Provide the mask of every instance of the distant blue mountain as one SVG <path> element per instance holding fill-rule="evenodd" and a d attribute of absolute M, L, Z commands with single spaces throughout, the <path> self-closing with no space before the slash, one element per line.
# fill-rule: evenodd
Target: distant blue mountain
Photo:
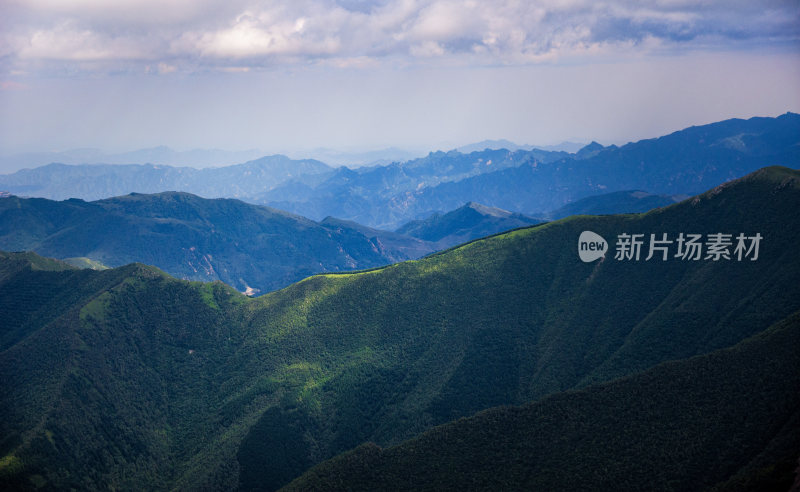
<path fill-rule="evenodd" d="M 495 150 L 504 149 L 515 151 L 516 150 L 536 150 L 534 149 L 555 152 L 575 153 L 586 145 L 584 144 L 566 141 L 559 144 L 542 146 L 536 145 L 520 145 L 505 139 L 500 139 L 496 140 L 484 140 L 479 142 L 458 147 L 456 150 L 462 153 L 467 153 L 489 149 Z"/>
<path fill-rule="evenodd" d="M 270 156 L 233 166 L 202 170 L 150 165 L 108 166 L 79 166 L 51 165 L 0 177 L 0 189 L 17 194 L 60 199 L 72 197 L 97 199 L 137 192 L 185 191 L 206 197 L 233 197 L 258 204 L 264 204 L 318 220 L 332 216 L 391 231 L 410 221 L 424 219 L 436 212 L 455 210 L 469 201 L 537 217 L 584 198 L 618 191 L 645 190 L 655 195 L 689 195 L 741 176 L 767 165 L 800 168 L 800 115 L 788 113 L 775 118 L 734 119 L 685 129 L 657 138 L 643 140 L 618 147 L 593 142 L 571 153 L 538 149 L 521 150 L 486 148 L 471 152 L 432 152 L 421 158 L 362 168 L 332 168 L 317 160 L 294 160 L 284 156 Z"/>
<path fill-rule="evenodd" d="M 396 162 L 404 162 L 416 158 L 425 154 L 425 152 L 415 152 L 393 147 L 383 149 L 364 151 L 343 151 L 326 148 L 319 148 L 303 153 L 297 153 L 296 157 L 311 158 L 319 160 L 333 166 L 361 167 L 380 166 L 386 165 Z"/>
<path fill-rule="evenodd" d="M 94 200 L 136 192 L 141 193 L 154 193 L 166 191 L 184 191 L 207 197 L 221 197 L 244 198 L 262 193 L 287 180 L 297 180 L 317 185 L 322 179 L 318 176 L 332 173 L 333 169 L 321 162 L 313 160 L 294 160 L 282 155 L 273 155 L 232 166 L 202 169 L 146 164 L 117 165 L 113 164 L 69 165 L 55 163 L 33 169 L 25 169 L 9 175 L 0 175 L 0 189 L 19 195 L 35 196 L 53 199 L 80 198 L 86 200 Z"/>
<path fill-rule="evenodd" d="M 118 164 L 150 163 L 159 165 L 184 166 L 199 168 L 232 165 L 256 159 L 265 154 L 261 151 L 255 149 L 240 151 L 229 151 L 218 149 L 194 149 L 186 151 L 177 151 L 165 146 L 160 146 L 127 152 L 111 153 L 92 148 L 73 149 L 60 152 L 30 152 L 4 156 L 0 156 L 0 169 L 9 169 L 14 171 L 25 168 L 33 168 L 55 162 L 74 165 L 95 163 Z"/>
<path fill-rule="evenodd" d="M 452 201 L 442 205 L 419 208 L 416 202 L 420 193 L 440 186 L 488 176 L 532 162 L 552 162 L 563 157 L 562 154 L 537 150 L 529 151 L 488 150 L 466 154 L 456 151 L 429 153 L 426 157 L 401 163 L 362 169 L 339 168 L 323 182 L 294 199 L 289 199 L 285 188 L 289 186 L 296 188 L 296 183 L 288 182 L 254 198 L 255 202 L 293 211 L 299 214 L 319 220 L 328 215 L 346 218 L 357 222 L 384 229 L 395 229 L 407 221 L 426 218 L 434 212 L 454 209 L 470 201 L 481 202 L 479 193 L 473 198 L 453 197 Z"/>
<path fill-rule="evenodd" d="M 616 191 L 643 190 L 659 195 L 691 194 L 739 177 L 766 165 L 781 165 L 792 168 L 800 168 L 800 115 L 788 113 L 776 118 L 732 119 L 717 123 L 689 128 L 661 137 L 618 146 L 603 146 L 594 142 L 571 154 L 538 150 L 525 151 L 487 150 L 465 154 L 456 151 L 431 153 L 424 158 L 358 173 L 351 171 L 335 174 L 298 199 L 274 198 L 278 192 L 271 190 L 256 200 L 317 219 L 329 214 L 381 228 L 394 229 L 408 221 L 422 219 L 437 211 L 453 210 L 470 201 L 534 216 L 540 216 L 582 198 Z"/>

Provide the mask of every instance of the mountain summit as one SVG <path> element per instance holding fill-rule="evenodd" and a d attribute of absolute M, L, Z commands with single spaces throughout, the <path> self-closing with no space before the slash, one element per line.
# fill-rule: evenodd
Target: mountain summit
<path fill-rule="evenodd" d="M 516 228 L 531 225 L 543 221 L 517 213 L 513 213 L 496 207 L 490 207 L 473 202 L 469 202 L 463 206 L 445 214 L 435 214 L 424 220 L 410 222 L 400 227 L 396 232 L 435 243 L 439 249 L 445 248 L 471 240 Z"/>

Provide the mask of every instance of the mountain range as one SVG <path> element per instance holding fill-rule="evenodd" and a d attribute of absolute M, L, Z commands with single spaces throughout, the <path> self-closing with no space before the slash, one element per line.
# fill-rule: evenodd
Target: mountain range
<path fill-rule="evenodd" d="M 409 222 L 393 232 L 374 229 L 351 221 L 328 217 L 319 222 L 267 207 L 248 204 L 234 199 L 206 199 L 186 193 L 164 192 L 153 194 L 135 194 L 90 202 L 74 199 L 59 201 L 34 198 L 0 197 L 0 249 L 12 251 L 28 250 L 66 261 L 75 266 L 97 269 L 137 262 L 154 265 L 179 278 L 204 281 L 221 280 L 237 289 L 255 294 L 277 290 L 312 274 L 374 267 L 416 258 L 472 240 L 540 222 L 545 220 L 471 202 L 446 214 L 434 214 L 424 220 Z M 656 196 L 641 192 L 619 192 L 586 198 L 549 214 L 553 219 L 568 215 L 641 212 L 676 202 L 679 197 Z"/>
<path fill-rule="evenodd" d="M 627 190 L 641 190 L 660 195 L 691 195 L 769 165 L 782 165 L 793 168 L 800 167 L 800 115 L 788 113 L 776 118 L 735 119 L 685 129 L 662 137 L 606 148 L 594 141 L 574 154 L 537 150 L 523 151 L 487 150 L 465 154 L 456 151 L 431 153 L 426 158 L 356 172 L 341 169 L 318 186 L 294 187 L 286 194 L 280 186 L 253 200 L 313 218 L 330 215 L 349 219 L 378 228 L 396 228 L 410 220 L 424 219 L 432 213 L 453 210 L 471 201 L 533 216 L 541 216 L 564 205 L 589 196 Z"/>
<path fill-rule="evenodd" d="M 776 118 L 733 119 L 677 131 L 669 135 L 616 146 L 604 146 L 594 141 L 574 153 L 539 149 L 483 149 L 470 152 L 432 152 L 423 158 L 353 169 L 342 167 L 334 169 L 317 160 L 293 160 L 283 156 L 272 156 L 229 167 L 200 170 L 141 164 L 125 166 L 69 166 L 53 164 L 0 177 L 0 189 L 17 194 L 55 199 L 74 198 L 94 200 L 136 192 L 149 193 L 180 190 L 209 198 L 230 197 L 285 210 L 319 221 L 330 215 L 380 229 L 393 230 L 412 220 L 424 220 L 434 213 L 444 214 L 471 202 L 538 217 L 583 198 L 620 191 L 641 190 L 656 195 L 691 195 L 771 164 L 800 168 L 800 115 L 789 112 Z"/>
<path fill-rule="evenodd" d="M 90 202 L 74 199 L 58 201 L 36 198 L 24 199 L 16 197 L 0 198 L 0 249 L 13 251 L 26 250 L 61 259 L 84 258 L 80 264 L 96 267 L 104 265 L 114 267 L 137 261 L 155 265 L 179 278 L 207 281 L 220 280 L 242 291 L 257 293 L 281 288 L 315 273 L 368 268 L 422 256 L 436 250 L 435 245 L 417 239 L 330 218 L 319 223 L 288 213 L 231 199 L 204 199 L 187 193 L 166 192 L 150 195 L 136 194 Z"/>
<path fill-rule="evenodd" d="M 358 272 L 318 275 L 257 298 L 248 298 L 223 284 L 179 281 L 154 268 L 137 263 L 100 271 L 79 269 L 29 253 L 0 254 L 0 311 L 4 320 L 0 346 L 0 486 L 9 489 L 230 489 L 251 490 L 338 488 L 542 488 L 567 490 L 592 485 L 628 490 L 657 489 L 759 488 L 793 483 L 798 455 L 798 314 L 800 307 L 797 211 L 800 206 L 800 172 L 771 166 L 692 198 L 645 214 L 571 217 L 495 235 L 416 260 Z M 672 242 L 666 259 L 618 259 L 614 253 L 627 233 Z M 579 236 L 589 230 L 610 242 L 606 256 L 591 263 L 579 260 Z M 704 256 L 696 261 L 675 255 L 680 234 L 702 234 Z M 730 259 L 710 256 L 714 234 L 731 234 Z M 757 255 L 753 248 L 737 259 L 735 237 L 762 238 Z"/>
<path fill-rule="evenodd" d="M 518 150 L 530 150 L 537 149 L 541 150 L 571 153 L 577 152 L 586 145 L 574 142 L 565 141 L 559 144 L 543 146 L 537 145 L 520 145 L 506 139 L 493 140 L 489 139 L 474 143 L 461 146 L 455 149 L 462 153 L 469 153 L 477 151 L 481 151 L 487 149 L 505 149 L 513 151 Z"/>
<path fill-rule="evenodd" d="M 257 159 L 263 156 L 263 152 L 254 149 L 242 151 L 228 151 L 217 149 L 196 149 L 185 151 L 177 151 L 165 146 L 160 146 L 119 153 L 110 153 L 92 148 L 73 149 L 60 152 L 31 152 L 0 156 L 0 167 L 14 170 L 37 167 L 56 162 L 75 165 L 96 163 L 115 164 L 149 163 L 158 165 L 179 166 L 186 166 L 198 168 L 231 165 Z"/>
<path fill-rule="evenodd" d="M 293 160 L 281 155 L 272 155 L 232 166 L 202 169 L 145 164 L 118 165 L 114 164 L 68 165 L 55 163 L 33 169 L 24 169 L 10 175 L 0 176 L 0 189 L 16 194 L 61 200 L 71 198 L 95 200 L 133 193 L 153 193 L 178 190 L 210 198 L 223 197 L 237 198 L 258 195 L 289 179 L 313 184 L 320 180 L 320 176 L 333 170 L 323 163 L 315 160 Z"/>

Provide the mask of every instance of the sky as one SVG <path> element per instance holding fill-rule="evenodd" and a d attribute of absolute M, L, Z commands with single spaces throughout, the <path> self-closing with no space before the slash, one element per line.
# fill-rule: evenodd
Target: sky
<path fill-rule="evenodd" d="M 565 141 L 623 143 L 733 117 L 776 116 L 789 111 L 800 112 L 800 1 L 678 0 L 613 1 L 595 0 L 297 0 L 291 1 L 225 0 L 0 0 L 0 154 L 92 147 L 115 153 L 164 144 L 178 150 L 209 148 L 295 153 L 322 147 L 350 151 L 395 147 L 412 150 L 443 150 L 487 139 L 508 139 L 521 144 L 548 145 Z"/>

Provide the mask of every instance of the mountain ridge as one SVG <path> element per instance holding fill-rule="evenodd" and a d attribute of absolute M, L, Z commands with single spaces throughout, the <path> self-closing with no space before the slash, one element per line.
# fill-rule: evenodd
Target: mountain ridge
<path fill-rule="evenodd" d="M 438 249 L 443 249 L 478 238 L 541 222 L 542 220 L 494 207 L 490 207 L 474 202 L 468 202 L 463 206 L 444 214 L 434 214 L 423 220 L 408 222 L 395 231 L 399 233 L 435 243 Z"/>
<path fill-rule="evenodd" d="M 359 169 L 332 168 L 313 160 L 296 161 L 274 155 L 269 173 L 257 165 L 242 165 L 198 171 L 185 168 L 107 166 L 101 175 L 89 176 L 103 167 L 90 166 L 62 169 L 49 179 L 41 168 L 0 177 L 0 188 L 19 195 L 36 194 L 54 198 L 78 197 L 92 200 L 132 192 L 157 192 L 177 189 L 209 197 L 233 197 L 286 210 L 317 220 L 331 215 L 377 228 L 394 230 L 410 221 L 424 219 L 438 211 L 453 210 L 470 201 L 538 217 L 567 204 L 589 196 L 618 191 L 641 189 L 657 195 L 689 195 L 746 174 L 769 164 L 800 168 L 800 115 L 789 113 L 773 118 L 732 119 L 683 129 L 655 138 L 645 139 L 620 146 L 591 143 L 573 154 L 538 149 L 524 150 L 482 149 L 466 154 L 455 151 L 428 153 L 425 157 Z"/>
<path fill-rule="evenodd" d="M 434 153 L 413 165 L 428 161 L 427 166 L 458 166 L 464 170 L 472 169 L 473 175 L 463 174 L 457 179 L 426 182 L 420 187 L 409 186 L 414 180 L 392 180 L 391 175 L 407 173 L 412 161 L 394 169 L 373 169 L 370 179 L 366 174 L 348 182 L 323 184 L 307 192 L 295 202 L 284 199 L 272 202 L 268 192 L 258 200 L 314 218 L 333 210 L 333 215 L 384 228 L 396 228 L 409 219 L 419 220 L 438 210 L 453 210 L 470 201 L 535 216 L 543 215 L 568 203 L 590 196 L 616 191 L 642 189 L 654 194 L 675 195 L 690 194 L 745 175 L 767 165 L 783 165 L 794 168 L 800 167 L 800 115 L 787 113 L 776 118 L 734 119 L 680 130 L 664 136 L 632 142 L 619 147 L 592 145 L 581 155 L 562 156 L 537 150 L 508 152 L 486 151 L 463 155 L 456 152 Z M 374 187 L 383 190 L 377 195 L 363 192 Z M 377 186 L 383 180 L 390 180 L 392 188 Z M 487 172 L 501 158 L 502 164 Z"/>
<path fill-rule="evenodd" d="M 134 192 L 149 193 L 178 190 L 206 196 L 210 198 L 223 197 L 237 198 L 263 192 L 289 179 L 298 179 L 312 183 L 317 182 L 316 175 L 330 173 L 332 169 L 323 163 L 312 159 L 293 160 L 278 154 L 224 167 L 196 169 L 191 167 L 178 167 L 150 164 L 93 164 L 71 165 L 53 163 L 33 169 L 23 169 L 12 174 L 0 176 L 0 187 L 14 194 L 26 194 L 35 193 L 40 197 L 55 199 L 79 198 L 87 200 L 97 200 Z"/>
<path fill-rule="evenodd" d="M 0 198 L 0 248 L 12 250 L 35 250 L 46 255 L 63 258 L 87 257 L 106 266 L 119 266 L 134 261 L 154 264 L 180 277 L 196 280 L 222 280 L 240 290 L 267 291 L 282 287 L 316 272 L 370 267 L 422 256 L 434 250 L 433 246 L 420 240 L 346 223 L 318 223 L 297 215 L 232 199 L 206 199 L 184 192 L 163 192 L 154 194 L 134 194 L 91 202 L 74 199 L 58 202 L 40 198 L 24 199 L 14 197 Z"/>
<path fill-rule="evenodd" d="M 35 483 L 57 488 L 216 489 L 278 489 L 318 463 L 370 441 L 384 447 L 397 445 L 439 425 L 497 406 L 520 405 L 641 373 L 668 361 L 677 361 L 731 347 L 800 310 L 799 266 L 794 257 L 799 229 L 786 226 L 800 203 L 800 172 L 774 167 L 713 189 L 698 197 L 644 214 L 594 217 L 576 216 L 478 240 L 424 258 L 357 273 L 317 275 L 253 300 L 222 284 L 178 281 L 157 269 L 135 264 L 109 270 L 36 271 L 15 267 L 2 274 L 8 261 L 0 257 L 0 304 L 6 347 L 0 358 L 0 484 L 31 489 Z M 758 261 L 604 260 L 584 264 L 577 256 L 577 237 L 588 229 L 610 240 L 623 233 L 668 234 L 671 239 L 681 232 L 763 234 Z M 650 467 L 658 464 L 631 461 L 631 465 Z"/>
<path fill-rule="evenodd" d="M 655 208 L 664 207 L 687 199 L 691 195 L 659 195 L 640 190 L 625 190 L 591 196 L 569 203 L 545 215 L 552 219 L 558 219 L 574 215 L 597 215 L 627 213 L 643 213 Z"/>

